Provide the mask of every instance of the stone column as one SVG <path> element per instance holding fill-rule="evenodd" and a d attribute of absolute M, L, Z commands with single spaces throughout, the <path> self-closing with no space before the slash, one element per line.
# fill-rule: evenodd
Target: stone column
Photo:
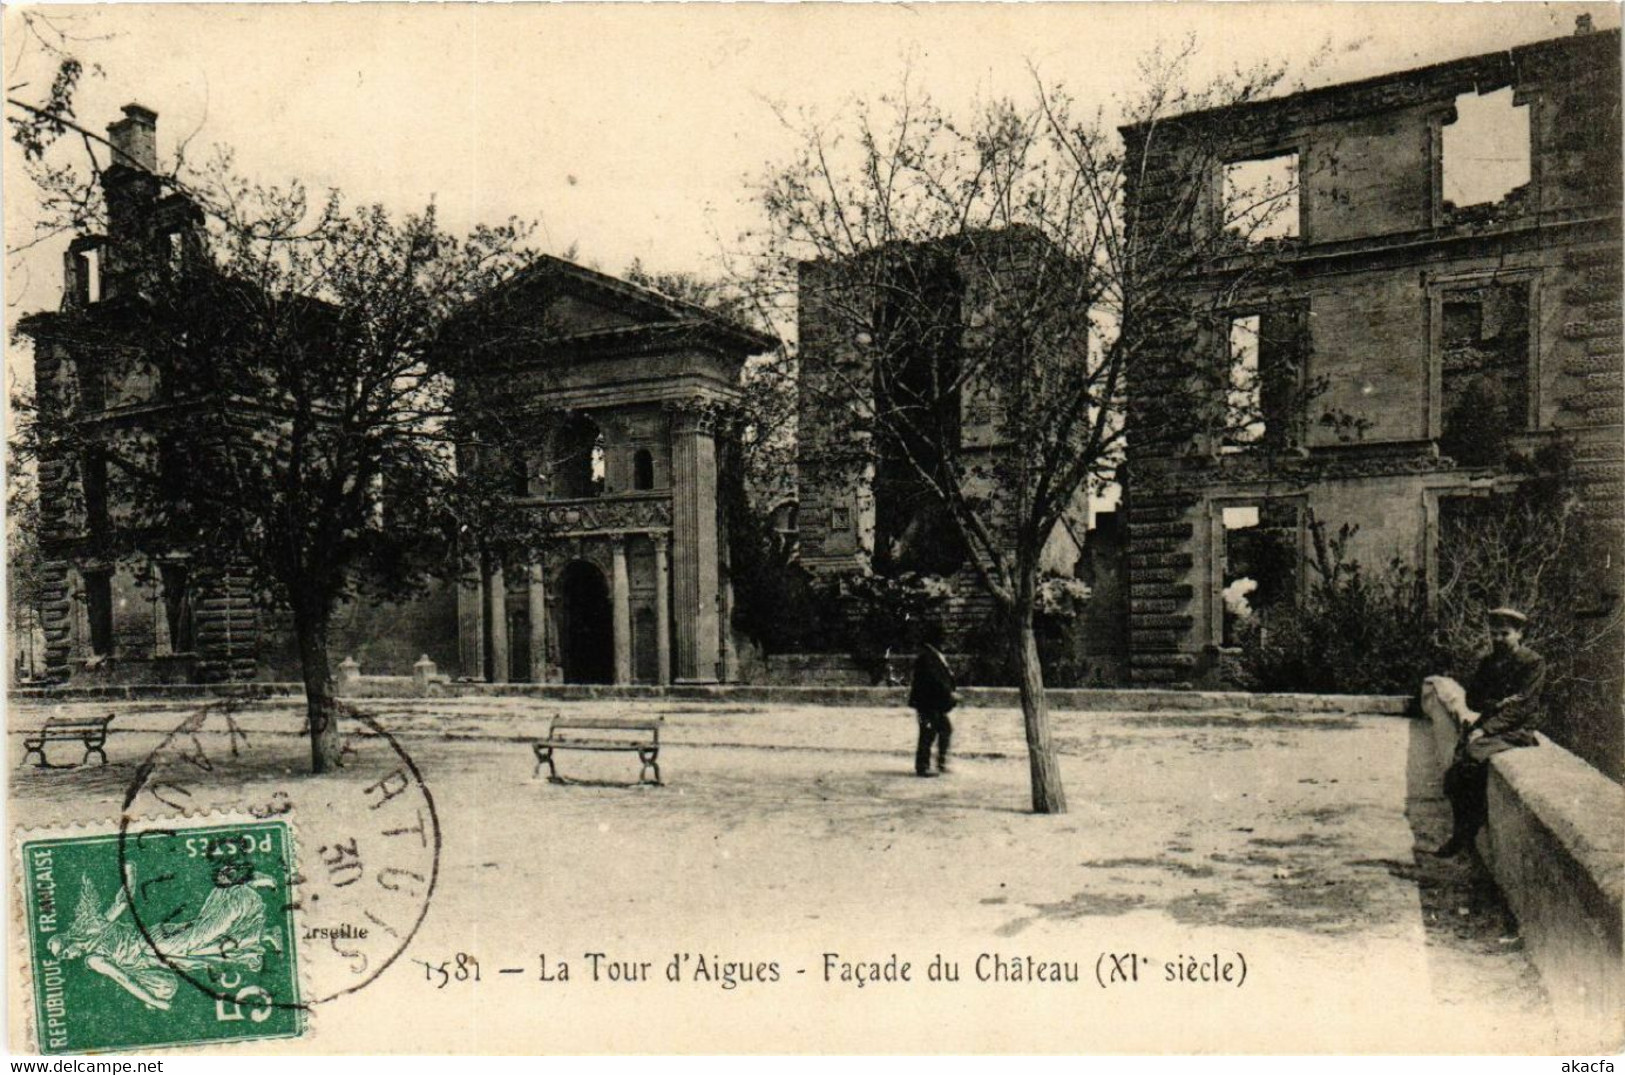
<path fill-rule="evenodd" d="M 612 574 L 611 587 L 614 658 L 614 683 L 619 684 L 629 684 L 632 678 L 630 590 L 625 536 L 617 536 L 612 543 Z"/>
<path fill-rule="evenodd" d="M 669 593 L 670 577 L 668 558 L 669 535 L 656 533 L 653 537 L 655 560 L 655 629 L 657 653 L 658 683 L 662 685 L 670 684 L 672 667 L 671 654 Z"/>
<path fill-rule="evenodd" d="M 503 568 L 500 563 L 495 563 L 487 573 L 486 582 L 487 614 L 489 619 L 491 668 L 490 682 L 500 684 L 509 682 L 509 652 L 506 607 L 506 587 Z"/>
<path fill-rule="evenodd" d="M 473 679 L 483 679 L 484 631 L 483 607 L 484 603 L 480 574 L 476 571 L 458 577 L 457 591 L 458 655 L 461 676 Z"/>
<path fill-rule="evenodd" d="M 547 605 L 544 566 L 540 563 L 532 563 L 528 569 L 528 611 L 530 627 L 529 652 L 530 681 L 534 683 L 548 682 L 547 633 Z"/>
<path fill-rule="evenodd" d="M 677 645 L 675 679 L 678 683 L 716 683 L 718 674 L 719 648 L 717 495 L 716 451 L 710 415 L 689 407 L 675 412 L 673 424 L 673 483 L 672 488 L 674 599 L 675 629 Z"/>

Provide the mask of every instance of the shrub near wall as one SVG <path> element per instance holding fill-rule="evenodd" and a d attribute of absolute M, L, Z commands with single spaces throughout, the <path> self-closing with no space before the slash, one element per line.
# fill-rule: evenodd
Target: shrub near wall
<path fill-rule="evenodd" d="M 1524 641 L 1547 659 L 1543 732 L 1616 780 L 1623 776 L 1621 702 L 1625 681 L 1625 639 L 1622 635 L 1620 551 L 1605 520 L 1587 510 L 1584 488 L 1575 481 L 1572 447 L 1558 441 L 1529 456 L 1511 456 L 1507 468 L 1523 480 L 1498 493 L 1461 502 L 1441 519 L 1438 602 L 1440 642 L 1459 678 L 1470 673 L 1484 643 L 1483 614 L 1503 604 L 1518 608 L 1531 617 Z"/>
<path fill-rule="evenodd" d="M 1322 522 L 1310 520 L 1314 552 L 1307 591 L 1297 605 L 1281 605 L 1243 620 L 1237 627 L 1240 638 L 1239 683 L 1245 689 L 1270 692 L 1364 694 L 1414 694 L 1423 677 L 1452 665 L 1440 645 L 1435 621 L 1428 610 L 1426 592 L 1415 572 L 1397 559 L 1375 573 L 1344 555 L 1358 527 L 1346 524 L 1334 535 L 1328 535 Z"/>
<path fill-rule="evenodd" d="M 1623 773 L 1621 703 L 1625 685 L 1625 637 L 1620 600 L 1620 557 L 1610 544 L 1609 531 L 1588 514 L 1568 477 L 1567 451 L 1560 444 L 1508 463 L 1523 480 L 1499 493 L 1476 498 L 1442 520 L 1438 588 L 1432 609 L 1419 575 L 1398 559 L 1374 572 L 1344 554 L 1357 527 L 1346 525 L 1332 535 L 1320 521 L 1310 518 L 1313 552 L 1307 589 L 1295 606 L 1275 607 L 1242 622 L 1235 687 L 1260 691 L 1412 694 L 1426 675 L 1450 674 L 1466 682 L 1487 649 L 1485 614 L 1494 607 L 1515 606 L 1531 617 L 1524 641 L 1547 660 L 1542 731 L 1617 782 Z"/>
<path fill-rule="evenodd" d="M 1109 686 L 1101 659 L 1089 652 L 1089 625 L 1085 618 L 1091 607 L 1094 592 L 1085 582 L 1065 576 L 1049 575 L 1041 579 L 1035 610 L 1035 632 L 1047 690 Z M 1003 613 L 997 611 L 966 638 L 960 676 L 965 683 L 981 686 L 1015 686 L 1019 681 L 1018 665 L 1010 649 L 1011 633 Z"/>

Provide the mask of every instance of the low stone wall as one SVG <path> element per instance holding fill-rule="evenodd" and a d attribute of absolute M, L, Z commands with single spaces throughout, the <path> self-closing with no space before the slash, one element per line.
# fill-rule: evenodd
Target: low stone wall
<path fill-rule="evenodd" d="M 859 687 L 907 684 L 916 655 L 911 649 L 902 649 L 883 658 L 878 657 L 866 660 L 844 654 L 791 653 L 770 655 L 762 659 L 753 676 L 738 684 L 744 686 Z M 952 668 L 965 668 L 972 665 L 972 654 L 950 651 L 946 655 Z"/>
<path fill-rule="evenodd" d="M 213 683 L 137 684 L 14 688 L 6 693 L 7 700 L 17 702 L 75 702 L 193 700 L 216 698 L 232 698 L 242 700 L 296 697 L 303 701 L 304 688 L 301 682 L 238 681 Z"/>
<path fill-rule="evenodd" d="M 1478 851 L 1518 920 L 1529 954 L 1543 980 L 1565 1033 L 1564 1049 L 1581 1052 L 1618 1050 L 1625 1036 L 1625 949 L 1622 945 L 1622 907 L 1625 903 L 1625 789 L 1542 735 L 1539 747 L 1504 752 L 1490 761 L 1488 824 L 1477 842 Z M 1421 707 L 1431 722 L 1441 770 L 1450 764 L 1460 728 L 1453 711 L 1465 705 L 1461 686 L 1446 677 L 1431 677 L 1422 684 Z"/>
<path fill-rule="evenodd" d="M 349 678 L 339 677 L 335 683 L 335 692 L 342 697 L 361 698 L 392 698 L 416 696 L 426 693 L 411 676 L 383 675 L 358 675 Z"/>
<path fill-rule="evenodd" d="M 567 701 L 612 698 L 730 703 L 905 708 L 908 687 L 772 686 L 767 685 L 639 686 L 539 684 L 495 684 L 449 681 L 440 676 L 424 690 L 407 677 L 360 677 L 356 691 L 340 686 L 341 695 L 375 697 L 524 697 Z M 1260 694 L 1140 689 L 1058 689 L 1047 692 L 1052 709 L 1077 711 L 1361 714 L 1402 716 L 1410 700 L 1401 696 Z M 8 696 L 15 701 L 58 702 L 108 700 L 151 700 L 253 695 L 303 695 L 302 685 L 295 683 L 241 684 L 232 690 L 195 685 L 111 688 L 86 691 L 63 688 L 14 690 Z M 961 688 L 962 705 L 977 708 L 1017 708 L 1020 700 L 1015 688 Z"/>
<path fill-rule="evenodd" d="M 756 685 L 779 686 L 814 684 L 822 686 L 867 686 L 873 683 L 876 673 L 874 668 L 846 655 L 794 653 L 770 655 L 764 658 L 755 680 Z"/>

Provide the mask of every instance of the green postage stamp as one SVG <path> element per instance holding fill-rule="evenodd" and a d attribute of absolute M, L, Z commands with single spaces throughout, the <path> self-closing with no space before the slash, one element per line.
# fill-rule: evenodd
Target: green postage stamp
<path fill-rule="evenodd" d="M 112 1051 L 299 1036 L 304 1028 L 290 886 L 295 880 L 289 824 L 282 821 L 205 824 L 24 841 L 21 846 L 22 882 L 29 939 L 37 1046 L 44 1055 Z"/>

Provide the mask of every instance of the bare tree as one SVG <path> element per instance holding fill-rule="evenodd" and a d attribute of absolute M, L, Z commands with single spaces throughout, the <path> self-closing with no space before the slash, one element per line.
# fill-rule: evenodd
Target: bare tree
<path fill-rule="evenodd" d="M 436 345 L 445 323 L 531 262 L 526 227 L 513 221 L 454 237 L 440 226 L 433 206 L 399 219 L 377 206 L 347 207 L 336 192 L 312 199 L 300 184 L 272 188 L 239 177 L 224 152 L 201 168 L 160 168 L 80 126 L 59 80 L 42 101 L 10 100 L 13 135 L 33 163 L 39 220 L 78 233 L 100 220 L 108 223 L 99 296 L 73 295 L 60 312 L 32 315 L 21 327 L 48 356 L 73 362 L 73 376 L 43 378 L 37 389 L 39 457 L 70 478 L 42 524 L 58 556 L 149 557 L 184 549 L 193 578 L 290 613 L 306 690 L 313 769 L 321 773 L 342 761 L 327 635 L 336 607 L 362 591 L 380 597 L 404 595 L 461 563 L 461 535 L 482 508 L 482 486 L 460 480 L 457 443 L 478 438 L 483 419 L 469 388 L 456 392 L 457 352 Z M 96 421 L 112 393 L 141 396 L 146 416 L 136 425 Z"/>
<path fill-rule="evenodd" d="M 1194 296 L 1185 283 L 1191 269 L 1243 250 L 1296 204 L 1296 177 L 1216 193 L 1221 136 L 1203 144 L 1182 139 L 1179 162 L 1160 160 L 1159 124 L 1170 114 L 1252 100 L 1276 86 L 1281 71 L 1264 67 L 1200 89 L 1187 84 L 1192 45 L 1147 59 L 1143 92 L 1120 105 L 1126 140 L 1108 124 L 1104 107 L 1087 110 L 1064 91 L 1036 79 L 1031 99 L 990 101 L 967 117 L 951 116 L 911 89 L 872 105 L 859 102 L 838 126 L 786 117 L 802 139 L 797 156 L 767 173 L 756 188 L 764 226 L 748 238 L 755 291 L 787 312 L 798 302 L 801 409 L 852 433 L 821 453 L 820 464 L 873 483 L 876 499 L 925 499 L 935 513 L 878 533 L 869 552 L 878 571 L 897 566 L 890 540 L 948 536 L 936 558 L 945 570 L 963 555 L 1003 614 L 1017 666 L 1035 812 L 1066 810 L 1033 624 L 1046 548 L 1064 521 L 1081 516 L 1086 496 L 1110 483 L 1129 435 L 1164 441 L 1200 424 L 1214 439 L 1260 426 L 1257 410 L 1271 393 L 1253 390 L 1227 361 L 1193 372 L 1182 398 L 1128 413 L 1127 383 L 1158 366 L 1172 327 L 1194 336 L 1206 311 L 1219 311 L 1268 272 L 1262 263 L 1245 265 L 1226 282 L 1229 292 Z M 1176 187 L 1152 215 L 1127 199 L 1132 170 L 1153 169 Z"/>

